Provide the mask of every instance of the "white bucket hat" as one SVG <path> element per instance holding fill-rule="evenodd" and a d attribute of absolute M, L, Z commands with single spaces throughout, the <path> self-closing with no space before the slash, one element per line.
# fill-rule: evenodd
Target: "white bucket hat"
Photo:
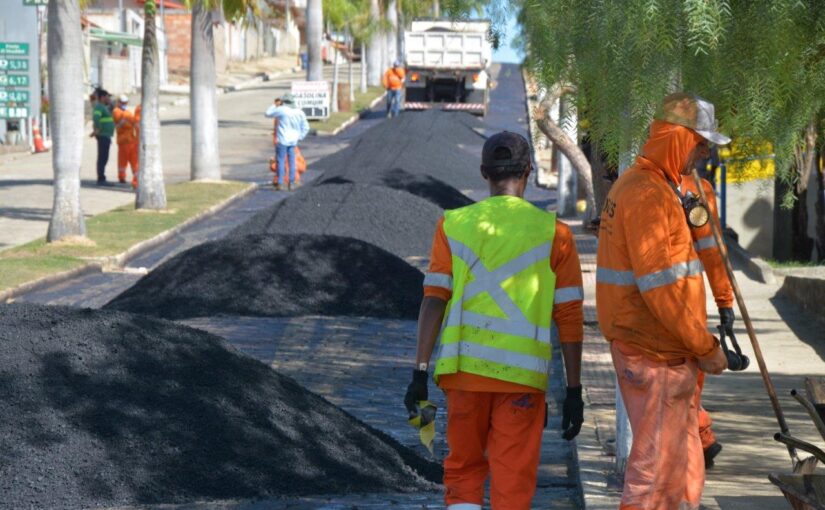
<path fill-rule="evenodd" d="M 691 129 L 707 140 L 718 145 L 726 145 L 731 142 L 731 138 L 718 132 L 718 126 L 716 118 L 714 105 L 698 96 L 688 93 L 680 92 L 665 96 L 660 109 L 654 117 L 658 120 L 683 126 Z"/>

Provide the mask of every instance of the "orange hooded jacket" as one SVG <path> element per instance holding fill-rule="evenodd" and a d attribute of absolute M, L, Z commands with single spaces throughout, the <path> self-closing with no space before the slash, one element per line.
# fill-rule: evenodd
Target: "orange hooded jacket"
<path fill-rule="evenodd" d="M 734 301 L 733 290 L 719 249 L 712 232 L 710 222 L 702 227 L 690 230 L 694 241 L 694 246 L 703 264 L 713 294 L 718 308 L 732 308 Z M 706 180 L 702 178 L 702 185 L 708 201 L 708 206 L 713 217 L 718 218 L 717 206 L 713 186 Z M 691 192 L 695 195 L 700 196 L 694 179 L 690 175 L 682 180 L 681 193 Z"/>
<path fill-rule="evenodd" d="M 691 152 L 702 139 L 698 134 L 688 128 L 655 120 L 650 128 L 650 136 L 634 165 L 619 178 L 609 193 L 602 212 L 597 257 L 597 276 L 596 293 L 598 321 L 607 341 L 619 340 L 638 349 L 654 360 L 669 360 L 683 357 L 704 358 L 712 354 L 718 342 L 706 329 L 707 322 L 702 263 L 694 247 L 692 236 L 681 203 L 668 181 L 677 186 L 682 182 L 681 172 Z"/>

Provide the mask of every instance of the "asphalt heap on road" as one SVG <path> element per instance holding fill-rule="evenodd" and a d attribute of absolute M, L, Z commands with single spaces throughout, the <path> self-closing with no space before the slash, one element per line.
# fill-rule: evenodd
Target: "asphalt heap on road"
<path fill-rule="evenodd" d="M 465 113 L 450 113 L 433 110 L 399 116 L 372 127 L 347 147 L 314 163 L 312 168 L 324 171 L 321 181 L 373 183 L 407 191 L 435 202 L 443 208 L 457 208 L 472 203 L 459 190 L 471 188 L 480 181 L 480 147 L 484 142 L 482 120 Z"/>
<path fill-rule="evenodd" d="M 458 190 L 479 184 L 480 122 L 467 114 L 428 113 L 403 115 L 373 128 L 340 153 L 325 159 L 326 173 L 317 186 L 309 186 L 251 220 L 225 239 L 199 245 L 165 262 L 99 311 L 28 305 L 0 306 L 0 352 L 6 362 L 0 372 L 0 417 L 6 425 L 0 438 L 0 484 L 5 508 L 69 508 L 251 497 L 433 490 L 441 475 L 440 468 L 263 364 L 237 352 L 220 338 L 147 315 L 173 319 L 217 315 L 299 316 L 318 315 L 415 319 L 424 275 L 409 260 L 427 256 L 435 225 L 444 208 L 472 203 Z"/>
<path fill-rule="evenodd" d="M 106 306 L 110 308 L 176 319 L 230 314 L 262 316 L 341 315 L 415 319 L 424 276 L 408 263 L 421 267 L 428 257 L 435 226 L 444 209 L 441 204 L 459 207 L 473 202 L 447 182 L 466 188 L 479 184 L 478 159 L 484 139 L 479 133 L 483 123 L 467 113 L 430 112 L 405 114 L 370 128 L 346 148 L 314 165 L 325 171 L 318 184 L 305 187 L 242 224 L 227 238 L 196 247 L 168 260 Z M 425 187 L 427 192 L 410 192 Z M 297 242 L 303 237 L 311 242 Z"/>
<path fill-rule="evenodd" d="M 104 307 L 108 309 L 128 311 L 172 319 L 226 315 L 262 316 L 282 317 L 308 315 L 368 316 L 381 318 L 414 319 L 418 312 L 423 274 L 403 260 L 371 244 L 355 239 L 329 235 L 295 234 L 279 235 L 260 234 L 245 236 L 233 236 L 200 245 L 181 253 L 165 262 Z"/>
<path fill-rule="evenodd" d="M 237 352 L 221 338 L 170 322 L 127 313 L 27 304 L 0 305 L 0 407 L 3 433 L 0 437 L 0 487 L 2 508 L 77 508 L 202 500 L 333 493 L 433 490 L 442 473 L 437 466 L 258 361 Z"/>

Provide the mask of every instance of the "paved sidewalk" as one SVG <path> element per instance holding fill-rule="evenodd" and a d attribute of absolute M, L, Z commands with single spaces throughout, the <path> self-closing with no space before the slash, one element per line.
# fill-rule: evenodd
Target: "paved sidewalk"
<path fill-rule="evenodd" d="M 288 71 L 292 63 L 268 59 L 262 63 L 245 63 L 239 77 L 247 81 L 257 73 L 255 65 L 278 70 L 275 64 L 286 66 L 278 77 L 235 92 L 219 95 L 219 129 L 221 162 L 224 179 L 264 182 L 269 181 L 268 160 L 273 150 L 271 140 L 272 120 L 264 118 L 263 113 L 276 97 L 288 91 L 291 81 L 304 79 L 305 74 Z M 52 209 L 52 153 L 0 155 L 0 251 L 45 236 Z M 187 96 L 163 95 L 165 108 L 161 111 L 163 172 L 167 183 L 181 182 L 190 179 L 190 109 Z M 96 141 L 85 135 L 81 168 L 81 203 L 84 212 L 88 217 L 134 201 L 134 195 L 129 184 L 101 188 L 96 185 Z M 346 136 L 333 140 L 316 140 L 313 136 L 306 140 L 304 152 L 309 162 L 343 146 L 346 140 Z M 117 168 L 117 146 L 113 140 L 106 172 L 107 178 L 116 182 Z M 324 72 L 331 79 L 332 67 L 326 66 Z M 88 122 L 85 131 L 92 132 Z M 176 104 L 169 98 L 177 98 Z"/>
<path fill-rule="evenodd" d="M 715 467 L 708 471 L 703 503 L 703 508 L 717 510 L 780 510 L 789 507 L 780 492 L 767 479 L 769 472 L 791 472 L 791 465 L 786 448 L 772 439 L 778 429 L 742 320 L 738 318 L 735 329 L 742 348 L 751 358 L 751 366 L 743 373 L 726 372 L 720 377 L 708 377 L 702 401 L 714 420 L 713 428 L 724 449 L 717 458 Z M 583 367 L 583 382 L 587 395 L 586 424 L 577 443 L 586 509 L 617 509 L 621 494 L 621 485 L 615 474 L 615 378 L 608 346 L 601 335 L 595 316 L 595 265 L 596 237 L 582 233 L 579 222 L 576 229 L 584 277 L 586 334 Z M 822 441 L 807 415 L 789 393 L 792 388 L 803 388 L 804 376 L 825 375 L 825 337 L 812 319 L 789 302 L 775 295 L 782 282 L 772 286 L 749 279 L 741 270 L 736 270 L 736 276 L 745 298 L 770 373 L 792 433 L 802 439 L 821 445 Z M 715 305 L 708 287 L 709 325 L 719 324 Z"/>

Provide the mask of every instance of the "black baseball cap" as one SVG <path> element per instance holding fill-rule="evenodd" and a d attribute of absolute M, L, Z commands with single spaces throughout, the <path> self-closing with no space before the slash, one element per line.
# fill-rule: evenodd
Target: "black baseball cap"
<path fill-rule="evenodd" d="M 486 168 L 508 167 L 513 166 L 524 168 L 530 164 L 531 159 L 529 142 L 521 135 L 513 132 L 505 131 L 495 134 L 488 138 L 485 143 L 482 150 L 482 166 Z M 509 153 L 509 157 L 502 158 L 504 151 L 500 149 L 506 149 L 506 153 Z M 498 157 L 495 156 L 498 151 Z"/>

